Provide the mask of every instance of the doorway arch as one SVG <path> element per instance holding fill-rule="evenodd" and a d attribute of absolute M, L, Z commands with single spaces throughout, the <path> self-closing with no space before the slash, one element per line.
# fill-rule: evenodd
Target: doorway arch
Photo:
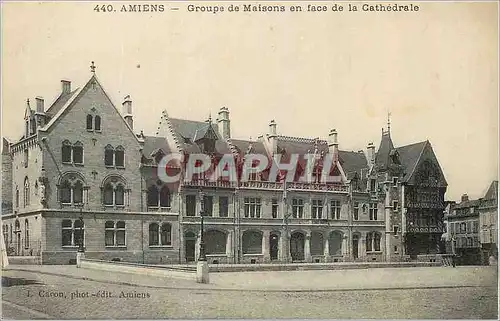
<path fill-rule="evenodd" d="M 290 239 L 290 252 L 292 260 L 292 262 L 295 261 L 302 261 L 305 259 L 304 258 L 305 237 L 304 233 L 298 231 L 292 233 Z"/>

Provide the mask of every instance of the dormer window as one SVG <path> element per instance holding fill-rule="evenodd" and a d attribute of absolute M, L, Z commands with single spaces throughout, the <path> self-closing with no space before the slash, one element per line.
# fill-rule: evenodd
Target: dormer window
<path fill-rule="evenodd" d="M 155 160 L 157 164 L 159 164 L 161 160 L 165 155 L 165 154 L 161 149 L 159 150 L 153 155 Z"/>

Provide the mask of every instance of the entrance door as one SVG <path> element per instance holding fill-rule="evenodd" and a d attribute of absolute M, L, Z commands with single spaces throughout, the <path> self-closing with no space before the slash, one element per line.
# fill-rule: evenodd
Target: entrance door
<path fill-rule="evenodd" d="M 270 241 L 270 259 L 273 260 L 277 260 L 278 258 L 279 239 L 278 235 L 274 234 L 272 234 L 271 233 L 269 243 Z"/>
<path fill-rule="evenodd" d="M 191 262 L 195 261 L 195 256 L 196 240 L 196 236 L 195 234 L 191 232 L 187 232 L 185 235 L 185 258 L 187 262 Z"/>
<path fill-rule="evenodd" d="M 304 243 L 305 239 L 303 234 L 299 232 L 298 232 L 291 235 L 290 244 L 290 249 L 292 260 L 293 261 L 303 261 L 304 259 Z"/>
<path fill-rule="evenodd" d="M 352 244 L 353 258 L 356 259 L 359 257 L 358 253 L 359 237 L 356 235 L 354 235 L 352 240 Z"/>

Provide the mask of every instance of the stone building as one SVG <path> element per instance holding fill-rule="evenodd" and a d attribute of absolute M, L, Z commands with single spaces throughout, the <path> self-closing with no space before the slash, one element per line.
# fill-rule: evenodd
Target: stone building
<path fill-rule="evenodd" d="M 496 180 L 492 182 L 483 198 L 483 199 L 479 208 L 479 226 L 480 230 L 479 235 L 479 240 L 481 244 L 481 249 L 483 261 L 486 265 L 486 259 L 492 256 L 498 259 L 498 185 L 498 181 Z"/>
<path fill-rule="evenodd" d="M 268 132 L 251 141 L 232 137 L 229 110 L 222 106 L 216 120 L 199 121 L 175 118 L 163 111 L 155 136 L 147 136 L 134 130 L 132 100 L 126 95 L 119 112 L 98 80 L 93 64 L 91 78 L 81 88 L 73 89 L 70 81 L 63 80 L 59 97 L 46 109 L 43 98 L 37 97 L 35 110 L 27 101 L 22 137 L 11 143 L 4 140 L 2 161 L 13 170 L 2 176 L 3 200 L 12 203 L 12 210 L 2 216 L 3 231 L 10 255 L 38 255 L 45 264 L 66 264 L 74 260 L 77 247 L 82 241 L 88 258 L 150 263 L 183 263 L 197 260 L 199 254 L 200 218 L 203 203 L 205 244 L 209 263 L 396 261 L 412 259 L 436 260 L 442 228 L 446 181 L 429 141 L 394 148 L 389 124 L 382 134 L 378 151 L 372 142 L 365 151 L 350 151 L 340 148 L 336 129 L 325 132 L 326 139 L 293 137 L 278 134 L 277 122 L 271 120 Z M 209 155 L 215 164 L 225 155 L 232 155 L 239 173 L 248 154 L 262 154 L 273 164 L 273 155 L 279 154 L 284 164 L 296 154 L 300 155 L 296 177 L 292 180 L 269 181 L 271 164 L 261 173 L 251 175 L 250 180 L 234 182 L 224 178 L 214 182 L 207 180 L 207 175 L 199 175 L 192 180 L 166 184 L 158 177 L 158 169 L 164 156 L 173 153 L 187 155 L 202 153 Z M 321 181 L 322 161 L 329 155 L 334 156 L 330 174 L 335 179 L 327 184 Z M 184 176 L 183 163 L 169 165 L 167 170 Z M 296 178 L 307 172 L 312 174 L 313 182 L 299 182 Z M 303 155 L 312 155 L 313 162 L 305 162 Z"/>

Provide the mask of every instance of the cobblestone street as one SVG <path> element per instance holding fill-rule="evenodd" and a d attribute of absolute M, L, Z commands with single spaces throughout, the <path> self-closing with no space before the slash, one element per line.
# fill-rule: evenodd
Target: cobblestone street
<path fill-rule="evenodd" d="M 130 286 L 15 270 L 3 271 L 3 281 L 4 318 L 11 319 L 29 318 L 88 319 L 105 319 L 212 318 L 391 318 L 404 318 L 437 319 L 442 318 L 497 319 L 497 296 L 496 283 L 489 286 L 468 285 L 452 288 L 426 288 L 371 290 L 358 289 L 330 291 L 324 289 L 320 292 L 306 291 L 299 292 L 270 290 L 253 290 L 244 285 L 245 280 L 254 279 L 248 273 L 234 274 L 215 274 L 214 278 L 220 285 L 225 277 L 228 284 L 240 281 L 243 285 L 238 289 L 196 288 L 197 283 L 192 283 L 192 289 L 161 289 L 146 285 L 144 280 L 136 279 L 141 286 Z M 264 283 L 268 280 L 284 280 L 294 275 L 299 279 L 310 278 L 314 285 L 314 273 L 294 272 L 279 274 L 268 272 L 267 279 L 260 273 L 253 274 L 255 278 L 261 278 Z M 466 268 L 444 270 L 470 277 L 473 270 Z M 495 276 L 497 272 L 492 269 L 475 270 L 484 279 L 489 275 Z M 402 272 L 394 269 L 394 279 L 397 280 L 399 273 L 410 273 L 411 268 Z M 316 271 L 319 278 L 325 278 L 329 271 Z M 135 275 L 122 275 L 123 280 L 134 280 Z M 362 275 L 368 270 L 348 272 Z M 386 273 L 373 269 L 374 275 Z M 166 280 L 156 280 L 160 283 Z"/>

